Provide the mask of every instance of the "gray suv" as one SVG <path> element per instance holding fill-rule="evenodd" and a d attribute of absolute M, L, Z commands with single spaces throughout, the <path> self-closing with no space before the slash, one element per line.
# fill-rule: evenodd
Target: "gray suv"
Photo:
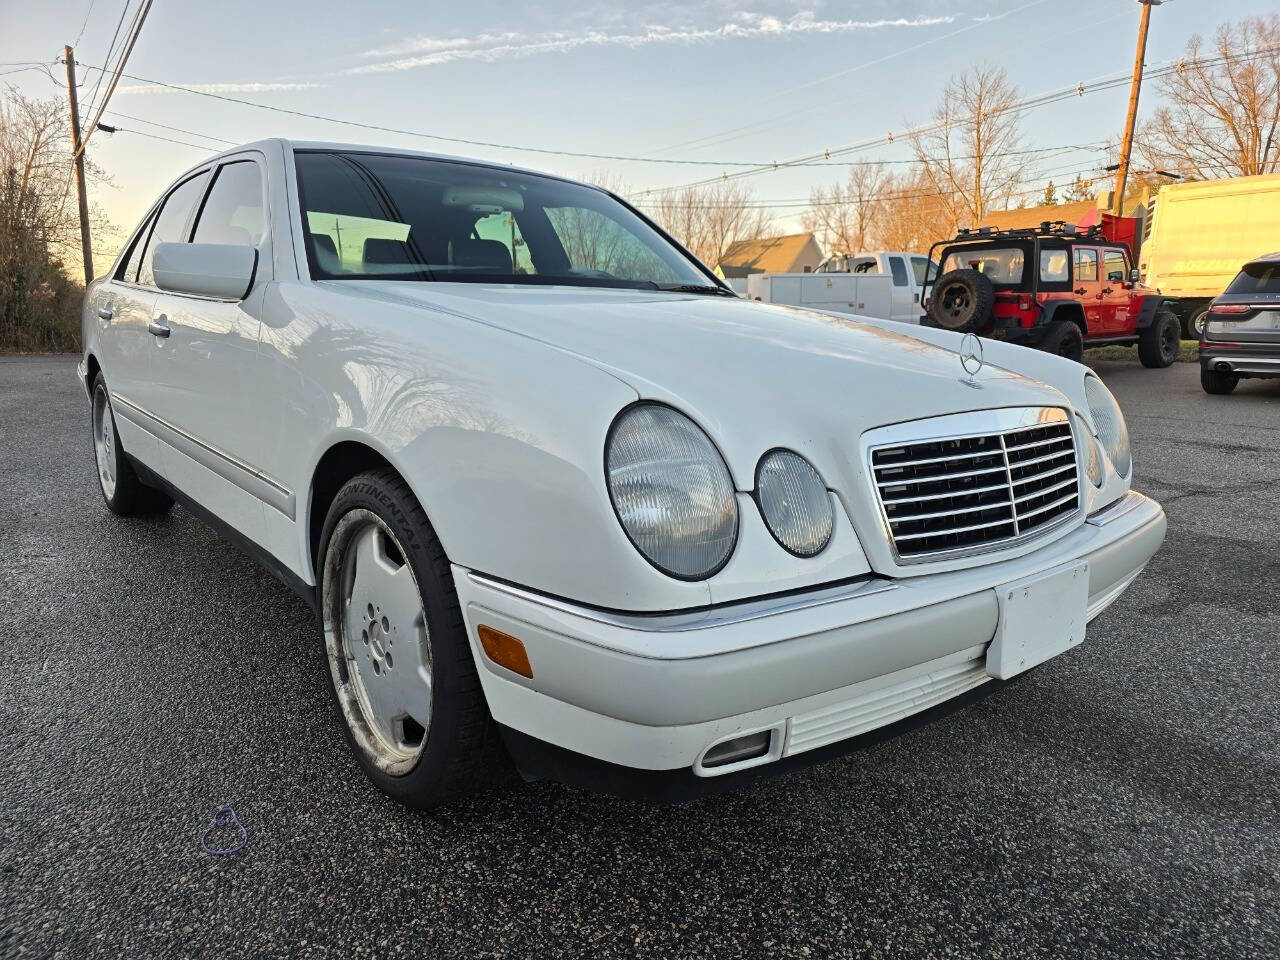
<path fill-rule="evenodd" d="M 1242 378 L 1280 378 L 1280 251 L 1260 257 L 1246 264 L 1224 293 L 1211 303 L 1199 347 L 1202 387 L 1209 394 L 1230 394 Z"/>

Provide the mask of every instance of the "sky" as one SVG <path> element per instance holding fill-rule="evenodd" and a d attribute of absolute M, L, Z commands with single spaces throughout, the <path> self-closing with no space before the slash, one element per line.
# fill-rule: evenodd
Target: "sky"
<path fill-rule="evenodd" d="M 422 2 L 299 0 L 156 0 L 125 72 L 146 80 L 123 79 L 102 118 L 121 132 L 94 135 L 87 151 L 112 181 L 90 189 L 122 237 L 94 240 L 99 260 L 110 255 L 168 182 L 205 156 L 236 143 L 274 136 L 398 146 L 501 161 L 583 178 L 606 177 L 635 191 L 687 183 L 743 168 L 731 164 L 780 162 L 904 131 L 929 117 L 948 78 L 979 62 L 998 64 L 1025 97 L 1131 72 L 1140 8 L 1135 0 L 827 0 L 627 0 Z M 90 99 L 99 74 L 84 68 L 102 63 L 126 0 L 0 0 L 0 80 L 30 96 L 65 98 L 62 44 L 76 47 L 82 103 Z M 1028 111 L 1022 124 L 1028 147 L 1045 148 L 1038 180 L 1061 183 L 1105 160 L 1093 145 L 1120 134 L 1129 93 L 1128 85 Z M 1218 24 L 1268 12 L 1272 4 L 1255 0 L 1167 0 L 1153 11 L 1147 66 L 1176 61 L 1191 34 L 1211 35 Z M 847 167 L 811 166 L 763 173 L 747 180 L 760 201 L 776 201 L 777 232 L 792 231 L 811 188 L 844 178 Z M 249 107 L 158 86 L 154 80 L 297 111 L 498 146 L 482 146 L 371 130 Z M 906 161 L 911 151 L 899 135 L 894 144 L 858 152 L 847 160 Z M 535 150 L 679 161 L 663 163 L 570 156 Z M 1158 102 L 1151 88 L 1144 109 Z"/>

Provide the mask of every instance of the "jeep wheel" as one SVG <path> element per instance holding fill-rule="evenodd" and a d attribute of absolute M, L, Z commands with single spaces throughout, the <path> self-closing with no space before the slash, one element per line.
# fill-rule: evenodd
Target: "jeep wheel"
<path fill-rule="evenodd" d="M 1083 336 L 1078 326 L 1070 321 L 1058 321 L 1051 324 L 1039 345 L 1041 350 L 1079 362 L 1082 362 L 1084 346 Z"/>
<path fill-rule="evenodd" d="M 989 278 L 977 270 L 969 269 L 957 269 L 942 275 L 934 285 L 930 300 L 928 315 L 938 327 L 956 332 L 976 332 L 989 325 L 995 300 L 994 288 Z"/>
<path fill-rule="evenodd" d="M 1233 392 L 1239 381 L 1239 375 L 1230 372 L 1210 370 L 1202 366 L 1201 371 L 1201 382 L 1203 390 L 1208 394 L 1217 395 L 1227 395 Z"/>
<path fill-rule="evenodd" d="M 1166 368 L 1172 365 L 1177 359 L 1180 348 L 1181 326 L 1176 316 L 1168 311 L 1159 311 L 1149 326 L 1141 332 L 1138 347 L 1139 358 L 1144 367 L 1151 368 Z"/>

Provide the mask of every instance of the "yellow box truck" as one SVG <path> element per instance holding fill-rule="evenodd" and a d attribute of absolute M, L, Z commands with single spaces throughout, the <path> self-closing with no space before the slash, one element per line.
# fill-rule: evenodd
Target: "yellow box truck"
<path fill-rule="evenodd" d="M 1161 191 L 1148 222 L 1151 228 L 1142 245 L 1139 263 L 1146 284 L 1159 290 L 1182 321 L 1187 338 L 1199 339 L 1209 302 L 1224 291 L 1244 263 L 1280 249 L 1280 175 L 1267 175 L 1166 185 Z"/>

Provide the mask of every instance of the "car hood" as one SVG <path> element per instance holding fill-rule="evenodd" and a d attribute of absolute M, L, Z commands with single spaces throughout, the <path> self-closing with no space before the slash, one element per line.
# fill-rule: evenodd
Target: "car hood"
<path fill-rule="evenodd" d="M 762 451 L 779 446 L 794 448 L 817 462 L 848 457 L 862 431 L 888 424 L 972 410 L 1014 406 L 1071 406 L 1065 396 L 1046 384 L 990 363 L 970 378 L 955 351 L 911 337 L 911 327 L 721 297 L 610 289 L 410 282 L 344 281 L 335 284 L 351 294 L 463 316 L 569 352 L 627 382 L 641 398 L 670 403 L 700 422 L 722 448 L 741 490 L 754 487 L 754 467 Z"/>

